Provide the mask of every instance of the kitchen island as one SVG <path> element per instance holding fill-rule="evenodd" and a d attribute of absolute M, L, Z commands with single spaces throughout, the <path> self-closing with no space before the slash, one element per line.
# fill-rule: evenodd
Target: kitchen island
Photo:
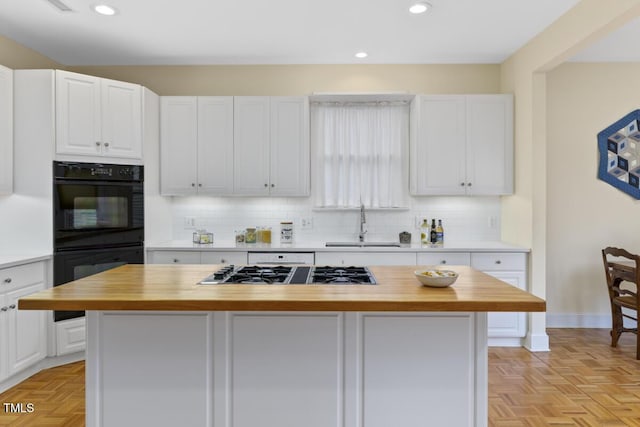
<path fill-rule="evenodd" d="M 19 309 L 87 310 L 87 426 L 170 425 L 242 427 L 331 426 L 341 427 L 436 426 L 487 426 L 487 311 L 545 311 L 545 301 L 467 266 L 450 266 L 461 275 L 453 286 L 441 289 L 422 287 L 413 275 L 414 266 L 370 266 L 378 285 L 197 285 L 220 265 L 127 265 L 25 297 L 19 301 Z"/>

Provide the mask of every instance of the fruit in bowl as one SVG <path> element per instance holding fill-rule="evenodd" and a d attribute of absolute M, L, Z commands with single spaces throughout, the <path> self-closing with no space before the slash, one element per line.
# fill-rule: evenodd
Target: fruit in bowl
<path fill-rule="evenodd" d="M 426 270 L 419 270 L 414 272 L 416 277 L 423 285 L 431 287 L 445 287 L 449 286 L 455 282 L 458 278 L 458 274 L 451 270 L 428 269 Z"/>

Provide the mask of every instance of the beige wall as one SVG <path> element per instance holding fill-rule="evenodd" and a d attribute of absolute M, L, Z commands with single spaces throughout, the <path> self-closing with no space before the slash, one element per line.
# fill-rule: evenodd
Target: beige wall
<path fill-rule="evenodd" d="M 402 91 L 413 93 L 498 93 L 500 82 L 500 65 L 239 65 L 235 66 L 186 66 L 68 67 L 71 71 L 142 84 L 160 95 L 302 95 L 317 92 L 377 92 Z"/>
<path fill-rule="evenodd" d="M 598 154 L 596 134 L 628 113 L 640 107 L 640 64 L 579 64 L 567 63 L 548 73 L 547 78 L 547 195 L 548 199 L 547 258 L 547 284 L 548 312 L 555 315 L 576 313 L 608 315 L 609 309 L 600 250 L 608 245 L 619 245 L 640 254 L 640 202 L 609 185 L 597 179 Z"/>
<path fill-rule="evenodd" d="M 603 2 L 599 0 L 583 0 L 501 65 L 501 90 L 514 92 L 516 101 L 515 127 L 516 153 L 516 194 L 503 200 L 503 239 L 531 247 L 529 286 L 532 292 L 546 299 L 549 307 L 556 308 L 566 301 L 555 301 L 556 295 L 546 297 L 552 286 L 547 272 L 555 270 L 554 263 L 563 262 L 569 264 L 574 271 L 580 267 L 583 260 L 567 256 L 560 260 L 551 258 L 547 251 L 551 249 L 548 230 L 549 212 L 554 209 L 548 194 L 549 177 L 547 159 L 554 147 L 547 138 L 547 73 L 569 58 L 595 41 L 640 15 L 640 0 L 621 0 L 614 2 Z M 534 313 L 530 315 L 530 327 L 527 339 L 527 346 L 542 348 L 545 339 L 546 316 Z M 571 234 L 566 237 L 575 245 L 579 245 L 586 236 L 582 234 Z M 564 215 L 579 215 L 575 210 L 568 210 Z"/>
<path fill-rule="evenodd" d="M 59 64 L 45 56 L 14 41 L 6 37 L 0 36 L 0 64 L 13 69 L 27 69 L 50 68 L 62 68 L 61 64 Z"/>

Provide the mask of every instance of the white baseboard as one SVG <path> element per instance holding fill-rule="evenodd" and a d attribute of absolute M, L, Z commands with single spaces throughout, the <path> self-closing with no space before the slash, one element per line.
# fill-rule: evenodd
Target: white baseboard
<path fill-rule="evenodd" d="M 18 384 L 42 370 L 75 362 L 80 361 L 85 359 L 85 351 L 69 354 L 63 356 L 51 357 L 47 357 L 36 364 L 22 371 L 21 371 L 1 382 L 0 383 L 0 393 L 2 393 Z"/>
<path fill-rule="evenodd" d="M 546 318 L 546 328 L 611 328 L 611 314 L 590 314 L 568 313 L 559 314 L 547 313 Z"/>
<path fill-rule="evenodd" d="M 516 338 L 510 337 L 488 337 L 488 347 L 523 347 L 523 338 L 514 337 Z"/>

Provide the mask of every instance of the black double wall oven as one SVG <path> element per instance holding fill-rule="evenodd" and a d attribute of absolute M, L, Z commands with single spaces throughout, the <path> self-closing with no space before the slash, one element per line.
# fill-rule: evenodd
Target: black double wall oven
<path fill-rule="evenodd" d="M 144 221 L 143 166 L 68 162 L 54 162 L 53 192 L 54 232 L 54 286 L 56 286 L 125 264 L 142 264 L 144 260 Z M 54 311 L 54 320 L 58 321 L 85 316 L 83 311 Z"/>

